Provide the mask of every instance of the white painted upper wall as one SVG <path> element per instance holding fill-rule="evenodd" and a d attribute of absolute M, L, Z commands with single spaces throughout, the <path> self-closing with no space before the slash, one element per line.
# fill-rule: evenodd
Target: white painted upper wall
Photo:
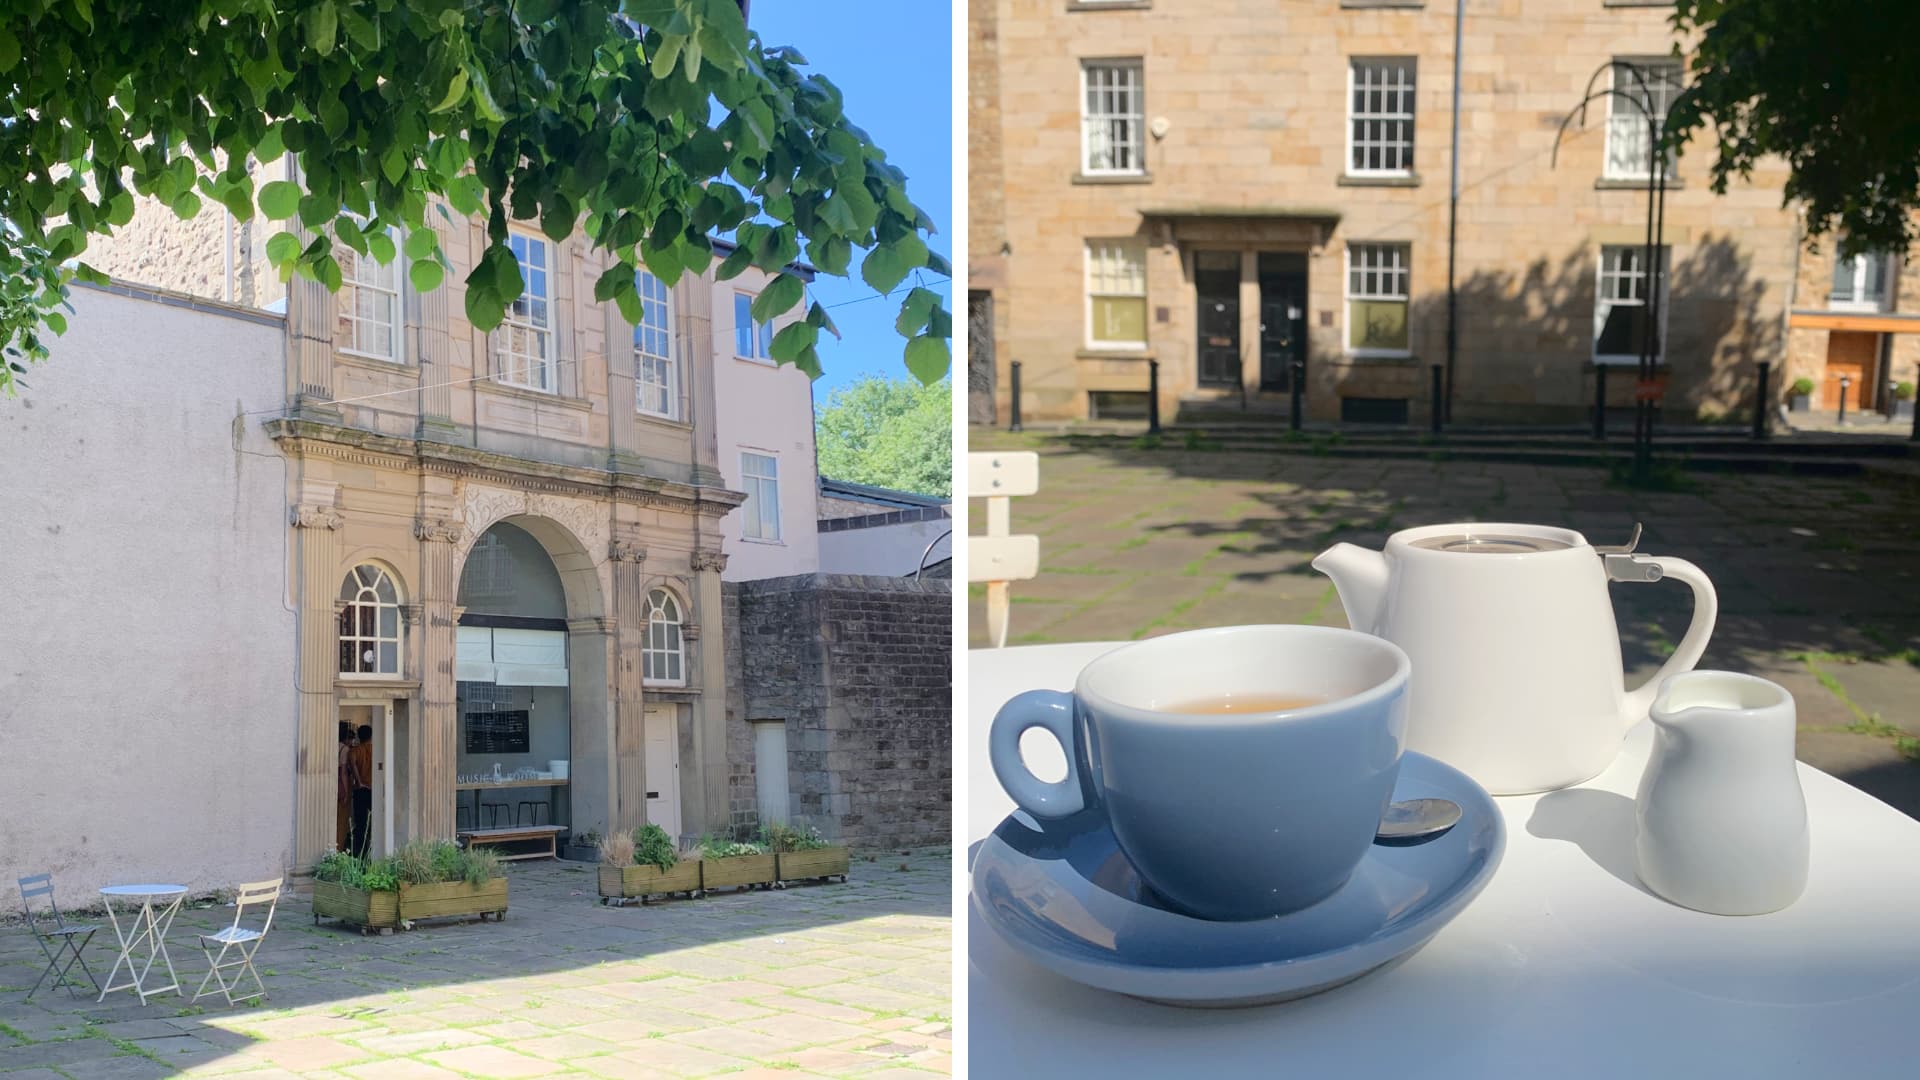
<path fill-rule="evenodd" d="M 820 558 L 816 521 L 818 500 L 811 381 L 795 367 L 741 354 L 736 316 L 736 295 L 753 296 L 770 280 L 767 274 L 751 269 L 732 280 L 713 282 L 715 416 L 720 468 L 730 489 L 749 492 L 749 504 L 731 512 L 723 521 L 723 550 L 729 557 L 724 580 L 750 580 L 817 572 Z M 777 539 L 744 535 L 754 516 L 755 489 L 765 485 L 748 483 L 742 455 L 775 461 L 779 506 Z M 774 331 L 803 316 L 804 308 L 799 307 L 775 320 Z M 762 352 L 757 336 L 748 352 Z"/>
<path fill-rule="evenodd" d="M 0 819 L 0 912 L 19 909 L 15 877 L 50 872 L 62 904 L 97 904 L 96 888 L 114 881 L 163 881 L 206 891 L 282 874 L 291 857 L 296 742 L 295 617 L 286 605 L 286 461 L 247 410 L 279 410 L 284 392 L 284 329 L 267 315 L 215 313 L 75 287 L 68 333 L 53 342 L 51 360 L 30 370 L 20 398 L 0 401 L 0 461 L 6 461 L 6 490 L 0 524 L 0 786 L 8 810 Z"/>

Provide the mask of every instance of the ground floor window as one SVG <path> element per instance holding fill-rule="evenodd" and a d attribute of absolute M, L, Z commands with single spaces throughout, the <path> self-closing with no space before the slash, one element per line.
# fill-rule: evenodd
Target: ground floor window
<path fill-rule="evenodd" d="M 464 625 L 460 627 L 457 661 L 456 827 L 461 831 L 532 826 L 569 826 L 572 741 L 565 631 Z"/>
<path fill-rule="evenodd" d="M 1647 248 L 1640 245 L 1609 245 L 1601 248 L 1596 292 L 1594 354 L 1596 363 L 1624 363 L 1638 361 L 1649 314 Z M 1661 319 L 1664 324 L 1667 306 L 1665 302 L 1667 247 L 1656 248 L 1654 277 L 1661 291 Z M 1654 327 L 1652 355 L 1657 359 L 1662 353 L 1664 326 Z"/>
<path fill-rule="evenodd" d="M 1088 240 L 1086 246 L 1086 272 L 1088 307 L 1088 343 L 1095 347 L 1144 348 L 1147 340 L 1145 257 L 1145 245 L 1140 239 Z"/>
<path fill-rule="evenodd" d="M 1348 247 L 1347 288 L 1348 346 L 1351 352 L 1361 355 L 1403 356 L 1409 354 L 1410 246 L 1405 244 L 1355 243 Z"/>

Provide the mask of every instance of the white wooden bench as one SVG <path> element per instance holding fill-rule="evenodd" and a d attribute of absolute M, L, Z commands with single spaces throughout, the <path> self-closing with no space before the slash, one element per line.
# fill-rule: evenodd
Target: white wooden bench
<path fill-rule="evenodd" d="M 546 841 L 546 851 L 536 851 L 501 855 L 502 861 L 508 861 L 538 858 L 557 858 L 557 836 L 564 830 L 562 826 L 548 825 L 531 825 L 525 826 L 466 830 L 458 833 L 459 840 L 468 847 L 531 841 Z"/>
<path fill-rule="evenodd" d="M 968 581 L 987 583 L 987 616 L 989 636 L 994 648 L 1004 647 L 1008 630 L 1011 581 L 1032 579 L 1038 572 L 1039 542 L 1037 535 L 1010 535 L 1011 497 L 1035 494 L 1039 485 L 1038 454 L 1030 452 L 977 452 L 968 454 L 968 497 L 987 500 L 987 534 L 968 538 Z"/>

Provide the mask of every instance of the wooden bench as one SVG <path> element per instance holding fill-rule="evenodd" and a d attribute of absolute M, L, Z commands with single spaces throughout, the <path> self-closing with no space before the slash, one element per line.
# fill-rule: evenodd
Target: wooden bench
<path fill-rule="evenodd" d="M 502 861 L 509 861 L 536 858 L 557 858 L 557 836 L 564 830 L 562 826 L 549 825 L 525 826 L 467 830 L 458 833 L 459 840 L 468 847 L 530 841 L 546 841 L 546 850 L 501 855 Z"/>

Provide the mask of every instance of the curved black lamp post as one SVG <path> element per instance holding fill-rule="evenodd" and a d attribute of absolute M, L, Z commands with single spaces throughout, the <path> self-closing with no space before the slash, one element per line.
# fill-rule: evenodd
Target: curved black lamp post
<path fill-rule="evenodd" d="M 1636 478 L 1645 478 L 1650 464 L 1653 426 L 1653 402 L 1646 389 L 1653 381 L 1659 340 L 1660 300 L 1667 269 L 1660 254 L 1664 246 L 1664 206 L 1666 187 L 1665 117 L 1655 115 L 1653 92 L 1645 67 L 1630 62 L 1615 60 L 1601 65 L 1590 77 L 1584 98 L 1563 118 L 1555 138 L 1549 168 L 1557 166 L 1557 153 L 1568 126 L 1577 116 L 1584 127 L 1588 104 L 1606 97 L 1623 99 L 1638 109 L 1647 121 L 1649 162 L 1648 202 L 1644 259 L 1647 316 L 1641 336 L 1636 394 L 1633 469 Z M 1632 76 L 1635 93 L 1612 86 L 1596 92 L 1594 84 L 1603 72 L 1620 71 Z M 1605 400 L 1596 400 L 1596 433 L 1604 434 Z"/>

